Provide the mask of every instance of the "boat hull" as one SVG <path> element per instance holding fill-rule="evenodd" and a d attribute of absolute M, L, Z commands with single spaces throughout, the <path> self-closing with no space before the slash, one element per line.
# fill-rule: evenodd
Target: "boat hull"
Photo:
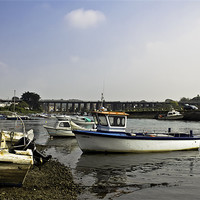
<path fill-rule="evenodd" d="M 0 185 L 3 186 L 18 186 L 18 187 L 22 186 L 25 180 L 25 178 L 28 172 L 31 167 L 31 165 L 23 164 L 12 163 L 8 163 L 4 162 L 5 163 L 0 162 Z"/>
<path fill-rule="evenodd" d="M 0 185 L 3 186 L 22 186 L 25 180 L 27 174 L 30 169 L 33 165 L 33 155 L 31 150 L 29 149 L 25 151 L 15 151 L 15 153 L 9 153 L 9 151 L 5 149 L 0 151 Z"/>
<path fill-rule="evenodd" d="M 170 137 L 165 137 L 135 136 L 131 136 L 123 134 L 110 134 L 95 132 L 74 131 L 76 137 L 78 142 L 79 146 L 83 152 L 114 152 L 123 153 L 133 152 L 137 153 L 150 152 L 163 152 L 170 151 L 187 150 L 198 149 L 200 146 L 200 138 L 186 137 L 182 138 Z"/>
<path fill-rule="evenodd" d="M 183 115 L 178 115 L 180 116 L 170 116 L 158 117 L 159 120 L 178 120 L 183 119 Z"/>
<path fill-rule="evenodd" d="M 46 126 L 43 127 L 47 130 L 47 131 L 50 136 L 55 137 L 73 137 L 75 136 L 70 127 L 67 131 L 67 129 L 57 128 Z"/>

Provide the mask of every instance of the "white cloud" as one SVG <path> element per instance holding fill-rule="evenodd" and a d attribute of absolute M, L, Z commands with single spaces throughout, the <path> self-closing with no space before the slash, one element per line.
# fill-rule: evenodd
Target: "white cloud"
<path fill-rule="evenodd" d="M 65 16 L 65 19 L 70 26 L 75 28 L 84 29 L 97 26 L 100 23 L 106 20 L 106 19 L 105 15 L 101 12 L 96 10 L 91 10 L 77 9 L 72 11 Z"/>

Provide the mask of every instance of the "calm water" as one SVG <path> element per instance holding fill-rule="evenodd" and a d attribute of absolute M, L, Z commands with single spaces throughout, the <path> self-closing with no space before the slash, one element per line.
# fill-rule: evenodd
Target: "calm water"
<path fill-rule="evenodd" d="M 78 199 L 83 200 L 83 199 L 94 200 L 101 199 L 108 200 L 157 199 L 161 200 L 172 199 L 182 200 L 187 199 L 199 199 L 200 179 L 200 156 L 199 151 L 186 151 L 162 153 L 128 154 L 82 154 L 82 153 L 78 146 L 75 138 L 58 138 L 50 140 L 46 131 L 43 127 L 44 124 L 53 125 L 56 121 L 52 119 L 44 119 L 40 120 L 35 120 L 25 121 L 27 131 L 31 128 L 34 129 L 36 143 L 43 144 L 48 146 L 46 153 L 51 155 L 62 163 L 71 168 L 75 182 L 80 184 L 85 188 L 84 193 L 80 195 Z M 173 131 L 186 132 L 193 130 L 194 135 L 200 135 L 200 122 L 170 121 L 162 121 L 147 119 L 128 119 L 128 130 L 133 131 L 151 132 L 158 131 L 160 132 L 167 131 L 169 127 Z M 12 121 L 8 121 L 0 120 L 0 129 L 7 129 L 14 126 L 19 130 L 20 123 L 16 124 Z"/>

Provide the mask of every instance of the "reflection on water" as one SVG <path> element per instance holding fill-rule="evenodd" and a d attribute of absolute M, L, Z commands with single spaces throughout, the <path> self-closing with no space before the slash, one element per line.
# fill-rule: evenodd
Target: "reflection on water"
<path fill-rule="evenodd" d="M 75 175 L 79 178 L 78 182 L 82 182 L 89 177 L 93 177 L 93 181 L 86 183 L 88 187 L 91 187 L 90 192 L 93 193 L 93 199 L 96 195 L 99 198 L 107 199 L 113 193 L 113 199 L 116 193 L 118 197 L 122 192 L 124 196 L 124 194 L 148 188 L 163 187 L 172 187 L 179 186 L 189 177 L 196 176 L 200 177 L 199 173 L 200 171 L 199 167 L 200 163 L 199 152 L 197 151 L 186 151 L 182 152 L 155 153 L 141 154 L 82 154 L 79 160 L 75 171 Z"/>
<path fill-rule="evenodd" d="M 46 145 L 47 147 L 46 153 L 51 155 L 60 162 L 71 168 L 74 177 L 74 181 L 83 186 L 84 191 L 79 197 L 79 199 L 89 199 L 93 200 L 98 199 L 107 199 L 111 200 L 128 199 L 151 199 L 149 196 L 150 192 L 153 200 L 159 195 L 159 200 L 169 199 L 173 199 L 173 195 L 179 190 L 183 194 L 180 198 L 176 195 L 176 199 L 183 199 L 189 196 L 186 195 L 192 195 L 193 199 L 198 199 L 198 192 L 199 188 L 197 187 L 200 183 L 200 157 L 198 151 L 187 151 L 158 153 L 136 154 L 82 154 L 82 152 L 78 146 L 76 138 L 54 138 L 52 141 L 43 126 L 44 124 L 53 125 L 55 124 L 55 120 L 51 119 L 41 119 L 39 120 L 31 120 L 25 121 L 26 130 L 33 129 L 37 144 Z M 128 130 L 137 131 L 167 131 L 169 127 L 174 131 L 188 132 L 193 129 L 195 135 L 200 135 L 200 122 L 167 121 L 136 119 L 128 119 Z M 20 129 L 19 122 L 16 126 L 13 121 L 0 120 L 0 129 L 8 130 L 14 126 L 16 129 Z"/>

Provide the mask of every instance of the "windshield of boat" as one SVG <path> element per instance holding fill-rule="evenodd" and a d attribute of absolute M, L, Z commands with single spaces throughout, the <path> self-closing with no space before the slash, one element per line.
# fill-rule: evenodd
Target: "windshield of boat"
<path fill-rule="evenodd" d="M 62 127 L 70 127 L 70 124 L 67 122 L 61 122 L 59 126 Z"/>
<path fill-rule="evenodd" d="M 99 124 L 103 126 L 108 126 L 107 120 L 105 115 L 99 115 L 98 120 L 99 118 Z"/>
<path fill-rule="evenodd" d="M 111 126 L 117 126 L 124 127 L 125 125 L 125 117 L 123 116 L 110 116 L 108 117 L 110 125 Z"/>

